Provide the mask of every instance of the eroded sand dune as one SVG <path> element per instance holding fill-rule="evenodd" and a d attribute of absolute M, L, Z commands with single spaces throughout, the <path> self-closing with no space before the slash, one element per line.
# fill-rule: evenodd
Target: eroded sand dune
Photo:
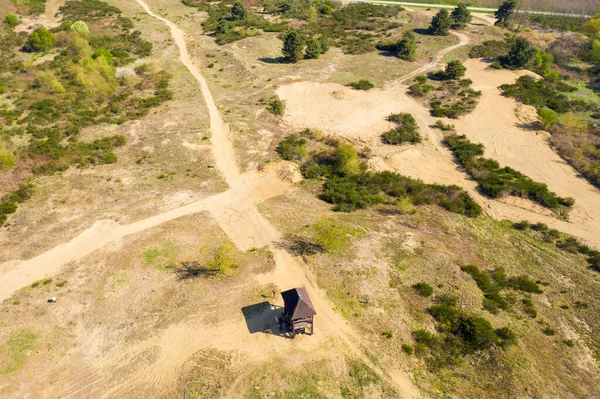
<path fill-rule="evenodd" d="M 475 183 L 458 168 L 449 150 L 443 146 L 441 132 L 430 127 L 435 121 L 426 108 L 407 95 L 405 85 L 394 85 L 385 89 L 375 89 L 365 92 L 330 83 L 298 82 L 279 88 L 277 93 L 286 103 L 285 122 L 296 128 L 313 128 L 372 146 L 374 155 L 370 165 L 378 170 L 388 169 L 432 183 L 456 184 L 468 190 L 492 217 L 517 221 L 525 219 L 534 222 L 543 222 L 600 248 L 600 193 L 552 150 L 547 141 L 548 133 L 528 129 L 528 124 L 535 120 L 535 111 L 503 96 L 498 88 L 501 84 L 514 82 L 519 76 L 530 72 L 487 69 L 488 64 L 479 60 L 469 60 L 466 64 L 468 69 L 467 77 L 473 80 L 473 89 L 482 91 L 481 100 L 472 114 L 457 120 L 451 120 L 460 134 L 465 134 L 473 141 L 483 143 L 486 148 L 486 156 L 496 159 L 503 165 L 510 166 L 526 174 L 535 180 L 546 183 L 551 190 L 562 196 L 573 196 L 577 201 L 570 215 L 570 221 L 560 220 L 530 201 L 511 198 L 502 201 L 486 199 L 477 192 Z M 378 136 L 391 126 L 385 119 L 390 113 L 409 112 L 415 117 L 426 140 L 421 144 L 396 147 L 382 145 Z"/>

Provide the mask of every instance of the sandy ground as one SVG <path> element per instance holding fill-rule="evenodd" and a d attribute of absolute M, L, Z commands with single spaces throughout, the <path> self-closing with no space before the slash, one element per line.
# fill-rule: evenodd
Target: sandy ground
<path fill-rule="evenodd" d="M 469 60 L 466 64 L 468 69 L 467 77 L 473 80 L 473 89 L 482 91 L 481 100 L 472 114 L 458 120 L 446 121 L 456 125 L 458 133 L 465 134 L 473 141 L 484 143 L 487 156 L 496 159 L 503 165 L 510 166 L 526 174 L 535 180 L 546 183 L 551 190 L 562 196 L 573 196 L 577 201 L 568 221 L 559 220 L 546 210 L 527 200 L 508 198 L 504 200 L 491 200 L 480 195 L 476 189 L 476 184 L 458 169 L 451 153 L 441 142 L 443 137 L 440 131 L 430 127 L 437 119 L 430 116 L 429 111 L 406 94 L 407 86 L 395 83 L 386 89 L 375 89 L 365 92 L 330 83 L 296 82 L 279 88 L 277 93 L 286 103 L 285 122 L 293 128 L 312 128 L 343 137 L 353 142 L 372 146 L 374 155 L 370 166 L 380 170 L 388 169 L 432 183 L 455 184 L 466 188 L 484 208 L 487 214 L 497 219 L 526 220 L 543 223 L 580 238 L 596 247 L 600 247 L 600 192 L 583 179 L 551 149 L 547 141 L 548 133 L 529 129 L 530 123 L 535 121 L 535 110 L 502 96 L 498 88 L 502 84 L 512 82 L 527 71 L 499 71 L 487 69 L 487 64 L 479 60 Z M 409 112 L 415 117 L 426 140 L 418 145 L 396 147 L 381 145 L 380 134 L 391 126 L 385 119 L 390 113 Z"/>
<path fill-rule="evenodd" d="M 15 31 L 20 32 L 22 31 L 27 32 L 33 31 L 37 25 L 42 25 L 49 29 L 59 26 L 59 19 L 57 15 L 59 7 L 63 5 L 67 0 L 47 0 L 45 4 L 45 12 L 41 14 L 21 17 L 21 22 L 15 29 Z"/>
<path fill-rule="evenodd" d="M 275 260 L 276 268 L 271 274 L 256 277 L 260 283 L 273 283 L 283 290 L 295 286 L 306 286 L 320 315 L 328 323 L 319 329 L 318 339 L 301 341 L 306 346 L 316 346 L 327 340 L 343 341 L 348 350 L 365 361 L 381 375 L 388 375 L 404 397 L 418 397 L 418 392 L 408 377 L 399 370 L 390 370 L 386 373 L 373 364 L 363 353 L 355 342 L 358 338 L 342 316 L 335 312 L 325 293 L 314 285 L 299 261 L 274 245 L 280 234 L 255 208 L 256 203 L 284 192 L 290 184 L 297 180 L 296 173 L 290 164 L 271 165 L 260 172 L 239 173 L 228 136 L 229 129 L 220 116 L 211 93 L 204 79 L 188 55 L 184 33 L 172 22 L 153 13 L 143 1 L 135 0 L 147 13 L 168 25 L 180 53 L 180 60 L 195 78 L 199 84 L 210 114 L 211 143 L 217 169 L 222 173 L 231 188 L 225 192 L 128 225 L 121 225 L 109 220 L 98 221 L 89 229 L 67 243 L 54 248 L 32 259 L 23 262 L 11 261 L 0 266 L 5 271 L 0 277 L 0 301 L 8 298 L 17 290 L 39 279 L 56 273 L 69 262 L 83 257 L 103 247 L 114 244 L 125 237 L 183 216 L 208 211 L 233 242 L 242 250 L 268 246 Z M 263 349 L 267 347 L 287 353 L 297 349 L 291 340 L 283 345 L 268 345 L 255 341 L 268 339 L 268 335 L 248 335 L 246 325 L 240 316 L 230 322 L 222 323 L 216 328 L 204 329 L 194 320 L 171 326 L 146 340 L 127 346 L 125 352 L 120 345 L 89 364 L 59 392 L 61 397 L 98 396 L 117 396 L 130 395 L 140 387 L 155 386 L 158 390 L 174 386 L 179 376 L 178 372 L 191 355 L 206 347 L 230 350 L 256 351 L 253 355 L 258 358 L 272 355 Z M 153 362 L 111 384 L 105 383 L 115 378 L 112 374 L 117 366 L 138 355 L 143 356 L 147 351 L 158 347 L 160 355 Z M 109 392 L 103 391 L 107 385 L 113 387 Z M 230 397 L 238 397 L 239 393 L 232 393 Z"/>

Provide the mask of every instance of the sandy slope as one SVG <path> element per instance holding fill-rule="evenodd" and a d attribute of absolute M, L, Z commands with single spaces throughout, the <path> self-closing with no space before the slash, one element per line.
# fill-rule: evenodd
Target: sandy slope
<path fill-rule="evenodd" d="M 42 25 L 49 29 L 59 26 L 59 19 L 57 15 L 60 6 L 64 5 L 67 0 L 47 0 L 45 4 L 45 10 L 43 14 L 22 17 L 19 25 L 15 29 L 15 31 L 19 32 L 23 31 L 28 32 L 32 31 L 38 25 Z"/>
<path fill-rule="evenodd" d="M 484 208 L 487 214 L 497 219 L 526 220 L 543 223 L 580 238 L 596 247 L 600 246 L 600 192 L 584 180 L 549 147 L 546 133 L 529 130 L 523 126 L 535 119 L 535 111 L 501 95 L 497 87 L 502 84 L 512 82 L 527 71 L 498 71 L 486 69 L 487 64 L 478 60 L 469 60 L 466 64 L 468 68 L 467 77 L 473 80 L 473 88 L 482 91 L 481 101 L 473 113 L 457 121 L 449 121 L 457 126 L 457 130 L 475 141 L 485 144 L 487 155 L 528 175 L 535 180 L 545 183 L 559 195 L 575 197 L 576 203 L 568 222 L 557 219 L 530 201 L 511 198 L 501 201 L 491 200 L 480 195 L 475 188 L 476 184 L 458 169 L 451 153 L 441 142 L 442 133 L 430 127 L 434 122 L 427 109 L 406 94 L 406 86 L 400 84 L 384 89 L 374 89 L 367 92 L 357 91 L 337 84 L 306 82 L 298 82 L 278 88 L 277 94 L 286 102 L 285 122 L 296 128 L 314 128 L 372 146 L 375 156 L 370 163 L 378 170 L 389 169 L 432 183 L 455 184 L 466 188 Z M 419 145 L 395 147 L 381 145 L 379 135 L 391 126 L 385 120 L 388 114 L 407 111 L 415 117 L 426 140 Z"/>

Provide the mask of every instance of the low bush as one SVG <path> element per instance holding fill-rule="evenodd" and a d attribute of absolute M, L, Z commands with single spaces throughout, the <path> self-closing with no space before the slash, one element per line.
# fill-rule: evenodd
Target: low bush
<path fill-rule="evenodd" d="M 395 123 L 397 126 L 391 130 L 382 134 L 382 139 L 384 143 L 397 145 L 408 142 L 411 143 L 418 143 L 422 140 L 420 135 L 418 126 L 413 116 L 407 113 L 401 113 L 399 114 L 393 114 L 388 117 L 388 121 Z"/>
<path fill-rule="evenodd" d="M 283 102 L 277 97 L 275 96 L 265 101 L 265 103 L 267 106 L 267 110 L 274 115 L 278 116 L 282 116 L 284 112 L 284 106 Z"/>
<path fill-rule="evenodd" d="M 358 80 L 360 81 L 353 82 L 348 84 L 348 86 L 352 87 L 357 90 L 361 90 L 366 91 L 371 89 L 375 87 L 373 83 L 367 80 Z"/>
<path fill-rule="evenodd" d="M 284 160 L 295 161 L 297 162 L 302 160 L 307 154 L 306 149 L 307 140 L 295 134 L 292 134 L 285 139 L 277 146 L 276 150 L 278 153 Z"/>
<path fill-rule="evenodd" d="M 469 57 L 474 58 L 482 58 L 497 59 L 507 54 L 510 49 L 510 44 L 505 41 L 492 40 L 488 40 L 479 45 L 473 46 L 469 52 Z"/>
<path fill-rule="evenodd" d="M 415 284 L 411 287 L 421 296 L 424 297 L 428 297 L 432 295 L 433 293 L 433 287 L 427 283 L 425 282 L 420 282 Z"/>
<path fill-rule="evenodd" d="M 12 28 L 18 25 L 20 22 L 17 16 L 13 14 L 9 13 L 8 12 L 5 16 L 4 21 L 5 24 Z"/>
<path fill-rule="evenodd" d="M 507 194 L 527 198 L 543 206 L 561 213 L 566 208 L 572 207 L 574 200 L 570 198 L 563 198 L 549 191 L 546 184 L 535 182 L 528 177 L 513 169 L 508 167 L 501 168 L 497 161 L 481 157 L 484 152 L 483 145 L 471 143 L 464 135 L 460 136 L 455 135 L 444 138 L 444 143 L 453 151 L 459 162 L 473 179 L 478 182 L 478 188 L 486 195 L 492 198 L 497 198 Z"/>

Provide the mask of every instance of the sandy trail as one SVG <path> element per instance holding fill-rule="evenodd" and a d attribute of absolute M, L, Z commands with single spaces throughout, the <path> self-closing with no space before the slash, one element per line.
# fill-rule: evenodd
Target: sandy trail
<path fill-rule="evenodd" d="M 460 42 L 452 46 L 446 48 L 442 50 L 438 53 L 433 61 L 396 80 L 386 87 L 393 86 L 411 79 L 415 77 L 439 66 L 443 64 L 444 56 L 448 53 L 456 49 L 467 45 L 470 41 L 469 37 L 463 33 L 455 32 L 457 31 L 451 31 L 450 33 L 458 37 Z"/>
<path fill-rule="evenodd" d="M 442 143 L 443 136 L 439 130 L 430 127 L 435 121 L 426 108 L 407 95 L 405 84 L 392 85 L 385 89 L 374 89 L 367 92 L 353 90 L 337 84 L 308 82 L 296 82 L 279 88 L 276 93 L 287 103 L 284 121 L 295 128 L 314 128 L 372 147 L 374 156 L 370 165 L 377 170 L 389 169 L 430 183 L 455 184 L 465 188 L 483 207 L 485 212 L 496 219 L 523 220 L 545 223 L 551 227 L 575 236 L 600 249 L 600 192 L 583 179 L 551 149 L 547 141 L 547 133 L 528 130 L 522 126 L 532 120 L 531 107 L 522 106 L 512 99 L 503 97 L 497 87 L 502 84 L 512 82 L 527 71 L 498 71 L 486 69 L 488 64 L 478 60 L 468 60 L 467 77 L 473 80 L 473 89 L 482 91 L 481 100 L 473 113 L 461 119 L 445 121 L 455 124 L 459 133 L 465 134 L 474 141 L 483 143 L 486 148 L 486 156 L 496 159 L 503 165 L 510 166 L 526 174 L 535 180 L 546 183 L 551 190 L 562 196 L 573 196 L 577 201 L 568 221 L 558 220 L 546 210 L 529 201 L 511 197 L 501 201 L 488 199 L 479 194 L 474 181 L 458 168 L 451 153 Z M 381 145 L 380 134 L 392 126 L 384 120 L 390 113 L 409 112 L 414 116 L 426 140 L 417 145 L 394 147 Z M 517 114 L 516 109 L 523 110 Z"/>
<path fill-rule="evenodd" d="M 211 135 L 211 143 L 214 147 L 213 154 L 216 165 L 223 175 L 229 185 L 233 186 L 239 178 L 239 172 L 236 164 L 232 146 L 229 140 L 229 126 L 223 122 L 206 81 L 191 60 L 187 48 L 185 38 L 185 33 L 170 21 L 152 12 L 147 4 L 140 0 L 135 1 L 151 16 L 165 23 L 170 29 L 171 35 L 179 49 L 180 55 L 179 59 L 199 83 L 203 97 L 209 112 Z"/>

